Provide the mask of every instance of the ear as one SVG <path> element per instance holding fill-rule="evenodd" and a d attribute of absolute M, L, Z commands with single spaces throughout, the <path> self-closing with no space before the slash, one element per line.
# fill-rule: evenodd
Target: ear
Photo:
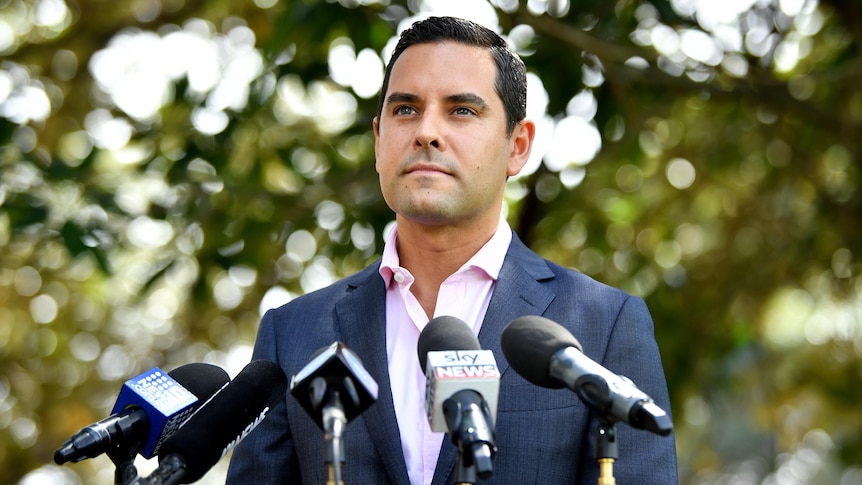
<path fill-rule="evenodd" d="M 527 162 L 530 155 L 535 134 L 535 124 L 532 120 L 526 119 L 516 125 L 510 138 L 512 149 L 507 167 L 507 176 L 513 176 L 518 174 Z"/>
<path fill-rule="evenodd" d="M 378 150 L 380 141 L 379 128 L 379 119 L 376 115 L 372 121 L 372 127 L 374 136 L 375 160 L 375 170 L 379 173 L 378 161 L 379 159 L 378 154 Z"/>

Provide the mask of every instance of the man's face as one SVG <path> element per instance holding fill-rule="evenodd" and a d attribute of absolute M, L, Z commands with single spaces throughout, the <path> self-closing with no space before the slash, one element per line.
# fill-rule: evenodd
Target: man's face
<path fill-rule="evenodd" d="M 533 132 L 532 123 L 519 124 L 511 137 L 507 137 L 507 123 L 503 103 L 495 91 L 496 67 L 490 53 L 484 49 L 450 42 L 413 45 L 406 49 L 393 66 L 380 118 L 374 120 L 376 167 L 386 203 L 402 218 L 428 225 L 469 224 L 490 220 L 495 225 L 499 217 L 506 177 L 517 174 L 528 158 Z"/>

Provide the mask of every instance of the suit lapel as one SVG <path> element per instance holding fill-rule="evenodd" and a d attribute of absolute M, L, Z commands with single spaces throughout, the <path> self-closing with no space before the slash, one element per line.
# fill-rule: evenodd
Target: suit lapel
<path fill-rule="evenodd" d="M 378 400 L 358 417 L 369 431 L 373 444 L 378 451 L 391 483 L 396 484 L 408 484 L 406 465 L 404 461 L 395 414 L 388 371 L 385 331 L 385 287 L 377 271 L 379 263 L 373 265 L 357 275 L 356 284 L 351 286 L 352 291 L 336 304 L 337 323 L 344 344 L 358 355 L 367 371 L 378 382 Z"/>
<path fill-rule="evenodd" d="M 478 336 L 481 348 L 492 351 L 501 375 L 509 369 L 509 365 L 503 354 L 500 339 L 504 327 L 515 318 L 526 315 L 542 315 L 556 296 L 539 282 L 554 276 L 544 260 L 525 246 L 513 232 L 512 242 L 505 258 Z M 438 460 L 432 484 L 444 484 L 453 473 L 457 456 L 457 449 L 451 442 L 447 432 Z"/>
<path fill-rule="evenodd" d="M 542 315 L 557 295 L 540 282 L 554 276 L 544 260 L 527 248 L 514 234 L 513 239 L 497 280 L 478 338 L 482 349 L 492 350 L 501 375 L 507 371 L 509 366 L 502 352 L 501 337 L 504 327 L 515 318 L 527 315 Z"/>

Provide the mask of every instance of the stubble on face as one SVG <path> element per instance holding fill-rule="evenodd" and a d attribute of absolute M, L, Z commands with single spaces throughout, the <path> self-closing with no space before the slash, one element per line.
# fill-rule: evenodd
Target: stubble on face
<path fill-rule="evenodd" d="M 445 190 L 445 185 L 458 184 L 462 174 L 459 165 L 433 149 L 424 149 L 415 152 L 400 162 L 397 168 L 397 183 L 402 186 L 399 193 L 403 195 L 398 199 L 397 213 L 403 217 L 431 225 L 444 223 L 459 213 L 456 206 L 457 197 L 451 195 Z M 464 190 L 456 188 L 453 190 Z"/>

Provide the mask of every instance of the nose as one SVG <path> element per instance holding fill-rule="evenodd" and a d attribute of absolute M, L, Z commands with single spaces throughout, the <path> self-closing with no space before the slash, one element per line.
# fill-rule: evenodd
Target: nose
<path fill-rule="evenodd" d="M 440 150 L 444 148 L 441 120 L 437 117 L 426 112 L 422 117 L 421 121 L 417 127 L 415 137 L 415 144 L 416 148 L 434 148 Z"/>

